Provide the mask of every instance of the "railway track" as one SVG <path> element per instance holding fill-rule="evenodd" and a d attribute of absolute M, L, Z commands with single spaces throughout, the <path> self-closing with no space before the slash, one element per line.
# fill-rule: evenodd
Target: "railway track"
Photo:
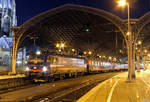
<path fill-rule="evenodd" d="M 109 78 L 110 78 L 115 75 L 121 73 L 119 72 L 114 72 L 112 73 L 107 73 L 92 75 L 84 76 L 76 78 L 72 78 L 63 80 L 56 81 L 49 83 L 44 83 L 32 84 L 32 83 L 14 88 L 10 88 L 7 90 L 0 90 L 0 101 L 4 102 L 8 102 L 8 98 L 10 102 L 20 101 L 25 102 L 73 102 L 83 95 L 88 91 L 99 83 Z"/>
<path fill-rule="evenodd" d="M 34 102 L 76 102 L 77 98 L 78 99 L 86 93 L 91 89 L 97 85 L 98 84 L 114 76 L 115 75 L 117 74 L 110 74 L 112 75 L 108 75 L 107 77 L 100 78 L 102 79 L 90 80 L 86 81 L 76 86 L 69 87 L 60 91 L 59 92 L 48 95 L 47 94 L 44 98 L 36 99 L 36 98 L 31 101 Z"/>
<path fill-rule="evenodd" d="M 90 82 L 84 83 L 81 85 L 71 88 L 69 88 L 63 91 L 59 92 L 54 95 L 48 96 L 47 98 L 40 100 L 34 102 L 42 102 L 40 101 L 44 102 L 42 101 L 46 102 L 44 101 L 53 102 L 74 102 L 82 96 L 87 92 L 94 87 L 99 83 L 105 81 L 106 79 L 110 79 L 108 78 L 107 78 L 94 82 Z"/>

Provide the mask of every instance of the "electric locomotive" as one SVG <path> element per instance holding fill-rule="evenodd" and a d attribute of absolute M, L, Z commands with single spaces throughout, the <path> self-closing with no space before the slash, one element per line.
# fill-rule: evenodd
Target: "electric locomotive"
<path fill-rule="evenodd" d="M 76 77 L 78 75 L 84 75 L 82 74 L 86 73 L 87 68 L 85 60 L 81 58 L 76 58 L 66 57 L 59 55 L 57 55 L 53 53 L 44 53 L 46 54 L 41 53 L 31 54 L 28 60 L 28 66 L 26 68 L 26 75 L 31 78 L 35 81 L 48 81 L 57 78 L 61 78 L 73 76 Z"/>
<path fill-rule="evenodd" d="M 86 74 L 103 72 L 116 71 L 126 70 L 128 68 L 127 64 L 114 63 L 108 62 L 102 62 L 98 60 L 86 60 L 82 58 L 74 58 L 66 56 L 58 55 L 55 53 L 45 53 L 38 51 L 37 52 L 30 55 L 28 61 L 28 65 L 26 68 L 26 75 L 30 78 L 32 78 L 35 82 L 38 81 L 48 81 L 53 80 L 57 78 L 62 78 L 77 77 L 77 76 Z"/>

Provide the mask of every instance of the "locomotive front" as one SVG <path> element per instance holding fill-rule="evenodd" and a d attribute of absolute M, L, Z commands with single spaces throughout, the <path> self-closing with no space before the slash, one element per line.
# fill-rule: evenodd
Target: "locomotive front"
<path fill-rule="evenodd" d="M 28 61 L 28 64 L 26 68 L 26 75 L 31 78 L 35 81 L 44 81 L 46 78 L 47 80 L 47 78 L 49 74 L 49 71 L 48 67 L 45 65 L 44 56 L 45 58 L 44 54 L 39 53 L 41 52 L 38 52 L 30 54 Z"/>

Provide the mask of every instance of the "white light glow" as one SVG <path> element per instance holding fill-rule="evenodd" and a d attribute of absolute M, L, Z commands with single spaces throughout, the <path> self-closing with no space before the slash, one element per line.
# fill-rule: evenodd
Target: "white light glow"
<path fill-rule="evenodd" d="M 130 32 L 127 32 L 127 36 L 131 35 L 130 34 Z"/>
<path fill-rule="evenodd" d="M 38 55 L 42 54 L 40 53 L 42 52 L 38 50 L 36 53 Z"/>
<path fill-rule="evenodd" d="M 74 50 L 76 49 L 72 49 L 72 52 L 76 51 Z"/>
<path fill-rule="evenodd" d="M 56 43 L 56 47 L 59 47 L 61 45 L 57 44 Z"/>
<path fill-rule="evenodd" d="M 62 49 L 65 45 L 66 44 L 61 44 Z"/>
<path fill-rule="evenodd" d="M 143 43 L 140 41 L 138 41 L 138 44 L 141 45 Z"/>
<path fill-rule="evenodd" d="M 90 50 L 88 54 L 91 55 L 92 53 Z"/>
<path fill-rule="evenodd" d="M 27 68 L 24 70 L 29 71 L 30 70 L 29 67 L 25 67 Z"/>
<path fill-rule="evenodd" d="M 149 68 L 148 70 L 147 68 L 146 72 L 150 72 Z"/>
<path fill-rule="evenodd" d="M 127 4 L 126 0 L 119 0 L 118 3 L 118 5 L 123 7 L 127 5 Z"/>
<path fill-rule="evenodd" d="M 19 64 L 23 63 L 20 61 L 15 62 L 18 64 Z"/>
<path fill-rule="evenodd" d="M 43 68 L 44 73 L 45 72 L 47 71 L 47 67 L 45 65 Z"/>
<path fill-rule="evenodd" d="M 84 54 L 87 54 L 85 51 Z"/>

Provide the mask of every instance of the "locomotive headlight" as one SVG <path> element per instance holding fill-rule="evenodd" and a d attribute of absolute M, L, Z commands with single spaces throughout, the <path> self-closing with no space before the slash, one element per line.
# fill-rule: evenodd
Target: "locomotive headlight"
<path fill-rule="evenodd" d="M 29 71 L 30 70 L 29 67 L 26 67 L 26 71 Z"/>
<path fill-rule="evenodd" d="M 47 71 L 47 67 L 45 65 L 43 68 L 44 73 L 45 72 Z"/>

